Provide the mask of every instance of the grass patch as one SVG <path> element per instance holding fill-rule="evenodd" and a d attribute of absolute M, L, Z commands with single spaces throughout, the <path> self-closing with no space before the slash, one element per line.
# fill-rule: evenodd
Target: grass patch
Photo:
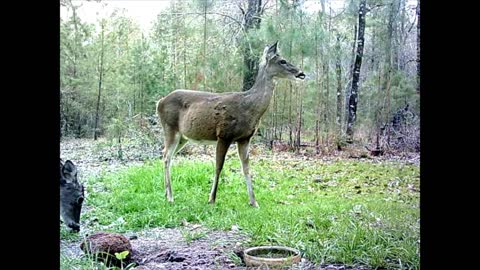
<path fill-rule="evenodd" d="M 78 258 L 76 257 L 71 257 L 61 254 L 60 257 L 60 261 L 61 269 L 70 269 L 72 270 L 81 269 L 110 270 L 128 270 L 133 268 L 135 264 L 129 264 L 124 267 L 108 266 L 104 263 L 99 261 L 98 262 L 96 258 L 92 258 L 93 255 L 89 255 Z"/>
<path fill-rule="evenodd" d="M 215 229 L 228 230 L 235 225 L 251 235 L 251 245 L 285 245 L 299 249 L 309 259 L 319 263 L 363 264 L 375 268 L 402 269 L 419 269 L 419 218 L 419 197 L 420 183 L 418 166 L 392 162 L 376 163 L 369 161 L 341 161 L 328 163 L 315 160 L 284 160 L 273 157 L 268 159 L 257 158 L 251 163 L 256 198 L 261 208 L 256 209 L 249 206 L 247 192 L 239 161 L 232 158 L 226 160 L 219 186 L 215 206 L 207 203 L 214 172 L 214 161 L 191 160 L 176 156 L 172 169 L 172 187 L 175 200 L 174 204 L 167 203 L 164 194 L 162 161 L 151 161 L 115 174 L 107 174 L 95 179 L 89 179 L 85 185 L 88 192 L 86 203 L 89 207 L 82 215 L 82 220 L 97 220 L 90 229 L 123 232 L 151 227 L 180 227 L 183 220 Z M 186 239 L 193 241 L 202 235 L 185 235 Z M 61 239 L 67 239 L 66 235 L 62 232 Z"/>

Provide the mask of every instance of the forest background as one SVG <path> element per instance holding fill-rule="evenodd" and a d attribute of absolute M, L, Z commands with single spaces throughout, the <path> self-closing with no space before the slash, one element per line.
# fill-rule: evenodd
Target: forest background
<path fill-rule="evenodd" d="M 107 137 L 121 143 L 134 130 L 154 140 L 162 140 L 155 111 L 155 102 L 175 89 L 182 88 L 214 92 L 226 92 L 248 90 L 253 83 L 259 58 L 265 46 L 278 40 L 281 55 L 303 69 L 308 76 L 305 82 L 279 81 L 269 109 L 262 120 L 256 141 L 268 146 L 283 145 L 283 149 L 299 152 L 302 148 L 317 154 L 325 154 L 340 150 L 350 143 L 366 147 L 377 154 L 420 151 L 420 97 L 419 6 L 417 1 L 405 0 L 368 0 L 322 1 L 252 0 L 133 1 L 138 3 L 150 1 L 150 16 L 134 16 L 129 10 L 116 7 L 132 1 L 78 1 L 62 0 L 60 34 L 60 107 L 61 115 L 60 128 L 62 137 L 89 138 Z M 93 16 L 88 8 L 96 10 Z"/>

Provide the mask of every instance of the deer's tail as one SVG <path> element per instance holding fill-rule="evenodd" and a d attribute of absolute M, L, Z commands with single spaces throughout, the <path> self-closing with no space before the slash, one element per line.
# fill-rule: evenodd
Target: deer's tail
<path fill-rule="evenodd" d="M 160 116 L 160 107 L 162 100 L 163 102 L 164 97 L 163 97 L 159 99 L 156 104 L 156 111 L 158 116 Z"/>

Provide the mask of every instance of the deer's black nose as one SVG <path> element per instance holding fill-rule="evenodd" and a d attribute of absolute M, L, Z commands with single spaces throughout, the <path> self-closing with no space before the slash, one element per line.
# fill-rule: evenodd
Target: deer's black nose
<path fill-rule="evenodd" d="M 79 232 L 80 230 L 80 225 L 76 223 L 72 223 L 67 226 L 71 229 L 71 230 L 75 232 Z"/>
<path fill-rule="evenodd" d="M 306 75 L 302 72 L 301 72 L 295 76 L 296 78 L 305 79 Z"/>

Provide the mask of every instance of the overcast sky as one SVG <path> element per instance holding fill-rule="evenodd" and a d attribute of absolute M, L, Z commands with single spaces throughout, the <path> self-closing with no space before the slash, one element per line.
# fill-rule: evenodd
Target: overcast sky
<path fill-rule="evenodd" d="M 140 26 L 142 30 L 147 31 L 151 28 L 151 24 L 161 10 L 169 6 L 170 0 L 130 1 L 132 0 L 114 0 L 102 1 L 105 3 L 99 3 L 95 1 L 71 1 L 76 6 L 82 5 L 77 12 L 79 17 L 84 21 L 95 24 L 98 18 L 105 17 L 112 13 L 115 8 L 124 8 L 126 11 L 126 15 L 134 19 Z M 61 7 L 60 14 L 62 18 L 65 18 L 72 15 L 66 13 L 66 8 Z"/>
<path fill-rule="evenodd" d="M 81 5 L 77 12 L 79 17 L 84 21 L 91 23 L 96 23 L 99 18 L 108 16 L 116 8 L 125 8 L 125 14 L 137 22 L 143 31 L 147 32 L 151 29 L 152 23 L 160 12 L 162 10 L 168 7 L 170 3 L 170 0 L 152 0 L 148 1 L 142 0 L 105 0 L 100 3 L 96 2 L 97 1 L 74 0 L 73 3 L 77 6 Z M 305 0 L 305 8 L 310 12 L 314 12 L 320 9 L 320 0 Z M 344 7 L 345 1 L 343 0 L 327 0 L 326 3 L 327 9 L 330 2 L 332 9 L 340 9 Z M 62 18 L 65 18 L 72 15 L 67 14 L 66 8 L 61 7 L 60 14 Z M 407 0 L 407 6 L 411 5 L 416 6 L 418 0 Z"/>

